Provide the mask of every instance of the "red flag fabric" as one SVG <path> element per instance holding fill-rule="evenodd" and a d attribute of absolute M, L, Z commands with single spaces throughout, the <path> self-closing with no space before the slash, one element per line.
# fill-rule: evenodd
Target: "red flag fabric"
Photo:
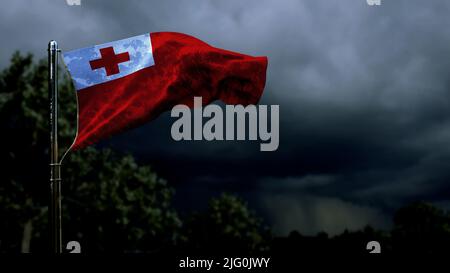
<path fill-rule="evenodd" d="M 64 60 L 70 73 L 77 91 L 79 114 L 78 132 L 73 149 L 82 148 L 128 129 L 137 127 L 149 121 L 178 104 L 185 104 L 192 107 L 194 96 L 201 96 L 205 105 L 215 100 L 220 100 L 228 104 L 256 104 L 261 96 L 266 82 L 267 57 L 254 57 L 213 47 L 198 39 L 185 34 L 169 32 L 158 32 L 134 37 L 122 40 L 64 53 Z"/>

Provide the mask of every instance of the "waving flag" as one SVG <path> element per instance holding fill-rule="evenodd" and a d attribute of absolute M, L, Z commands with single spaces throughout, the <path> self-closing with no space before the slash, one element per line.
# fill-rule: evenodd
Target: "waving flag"
<path fill-rule="evenodd" d="M 79 114 L 77 137 L 73 149 L 81 148 L 128 129 L 134 128 L 155 118 L 163 112 L 178 104 L 192 105 L 194 96 L 202 96 L 204 105 L 218 99 L 228 104 L 256 104 L 262 95 L 266 77 L 267 57 L 254 57 L 213 47 L 198 39 L 181 33 L 159 32 L 139 36 L 67 52 L 62 54 L 77 91 Z"/>

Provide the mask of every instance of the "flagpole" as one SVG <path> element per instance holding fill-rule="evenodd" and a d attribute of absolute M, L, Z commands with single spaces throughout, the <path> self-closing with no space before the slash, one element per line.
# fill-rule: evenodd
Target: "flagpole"
<path fill-rule="evenodd" d="M 58 53 L 59 51 L 57 42 L 53 40 L 48 43 L 48 80 L 50 107 L 50 196 L 51 199 L 49 209 L 51 237 L 51 246 L 53 253 L 58 254 L 62 253 L 62 241 L 61 218 L 61 178 L 60 163 L 58 159 L 58 128 L 57 124 L 58 116 Z"/>

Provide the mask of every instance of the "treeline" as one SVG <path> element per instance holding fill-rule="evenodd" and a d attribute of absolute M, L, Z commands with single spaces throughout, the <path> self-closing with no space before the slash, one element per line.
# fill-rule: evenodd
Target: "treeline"
<path fill-rule="evenodd" d="M 417 202 L 399 209 L 395 214 L 393 219 L 394 225 L 391 231 L 386 231 L 376 230 L 369 226 L 360 231 L 345 231 L 341 234 L 330 238 L 325 232 L 318 233 L 317 236 L 303 236 L 297 232 L 292 232 L 287 238 L 276 238 L 273 242 L 273 251 L 277 253 L 331 254 L 363 254 L 371 252 L 366 249 L 367 243 L 371 241 L 376 241 L 380 243 L 381 253 L 406 255 L 404 254 L 441 254 L 450 253 L 450 213 L 425 202 Z"/>

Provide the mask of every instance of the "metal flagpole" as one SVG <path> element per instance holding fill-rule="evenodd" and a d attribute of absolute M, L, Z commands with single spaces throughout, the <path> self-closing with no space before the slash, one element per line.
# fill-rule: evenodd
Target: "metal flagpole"
<path fill-rule="evenodd" d="M 61 218 L 61 182 L 60 163 L 58 160 L 58 127 L 57 125 L 58 115 L 58 55 L 59 51 L 57 42 L 53 40 L 48 43 L 48 78 L 50 106 L 50 196 L 51 200 L 49 208 L 49 212 L 51 232 L 51 247 L 53 252 L 57 254 L 62 253 L 62 241 Z"/>

